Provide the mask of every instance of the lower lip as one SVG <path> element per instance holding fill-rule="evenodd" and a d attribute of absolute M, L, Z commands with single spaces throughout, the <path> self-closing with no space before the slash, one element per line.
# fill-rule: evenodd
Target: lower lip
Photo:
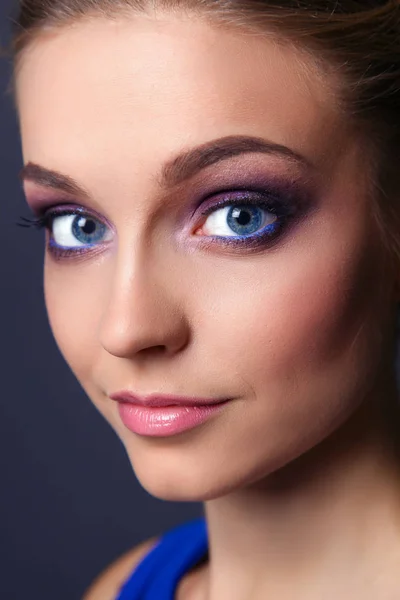
<path fill-rule="evenodd" d="M 157 437 L 174 435 L 193 428 L 220 412 L 228 401 L 226 401 L 212 405 L 186 406 L 152 407 L 144 407 L 130 403 L 124 402 L 119 402 L 118 405 L 119 414 L 124 425 L 133 432 L 142 435 Z"/>

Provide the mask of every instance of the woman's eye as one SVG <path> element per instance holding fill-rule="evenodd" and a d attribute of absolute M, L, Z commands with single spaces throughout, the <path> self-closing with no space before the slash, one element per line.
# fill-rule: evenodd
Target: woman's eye
<path fill-rule="evenodd" d="M 233 236 L 250 236 L 257 233 L 261 229 L 267 227 L 272 235 L 279 221 L 278 216 L 264 208 L 254 205 L 230 205 L 213 211 L 207 218 L 202 227 L 202 233 L 206 235 L 230 237 Z"/>
<path fill-rule="evenodd" d="M 54 212 L 50 217 L 50 224 L 51 238 L 50 242 L 51 246 L 58 248 L 66 248 L 70 249 L 91 246 L 108 241 L 112 238 L 112 232 L 105 224 L 95 217 L 85 214 L 64 214 L 58 215 Z"/>

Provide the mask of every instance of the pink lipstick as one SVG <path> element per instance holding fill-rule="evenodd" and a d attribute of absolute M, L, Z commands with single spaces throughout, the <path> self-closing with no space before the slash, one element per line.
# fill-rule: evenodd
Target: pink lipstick
<path fill-rule="evenodd" d="M 141 435 L 158 437 L 174 435 L 193 428 L 220 412 L 230 399 L 200 398 L 158 395 L 154 394 L 146 397 L 136 395 L 128 391 L 124 391 L 109 395 L 111 399 L 118 401 L 119 414 L 124 425 L 131 431 Z"/>

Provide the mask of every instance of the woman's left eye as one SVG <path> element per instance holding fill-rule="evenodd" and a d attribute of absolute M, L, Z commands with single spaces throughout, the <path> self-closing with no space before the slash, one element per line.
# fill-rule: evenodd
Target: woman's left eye
<path fill-rule="evenodd" d="M 202 231 L 205 235 L 230 237 L 235 236 L 248 236 L 256 233 L 267 225 L 272 234 L 275 228 L 274 225 L 278 223 L 279 219 L 276 215 L 258 206 L 232 205 L 214 211 L 208 217 L 202 227 Z"/>
<path fill-rule="evenodd" d="M 228 197 L 208 208 L 202 213 L 203 219 L 201 227 L 195 231 L 195 235 L 219 238 L 220 243 L 238 244 L 251 243 L 276 237 L 288 218 L 294 213 L 294 207 L 276 199 L 263 197 L 259 194 L 254 195 L 242 194 L 234 199 Z"/>

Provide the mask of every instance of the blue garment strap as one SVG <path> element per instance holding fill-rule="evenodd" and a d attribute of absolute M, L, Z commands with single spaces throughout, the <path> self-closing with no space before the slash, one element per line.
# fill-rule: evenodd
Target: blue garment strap
<path fill-rule="evenodd" d="M 206 555 L 208 548 L 207 528 L 205 518 L 201 517 L 197 519 L 181 524 L 163 534 L 153 547 L 135 568 L 132 574 L 122 587 L 116 600 L 173 600 L 176 589 L 181 577 Z"/>

